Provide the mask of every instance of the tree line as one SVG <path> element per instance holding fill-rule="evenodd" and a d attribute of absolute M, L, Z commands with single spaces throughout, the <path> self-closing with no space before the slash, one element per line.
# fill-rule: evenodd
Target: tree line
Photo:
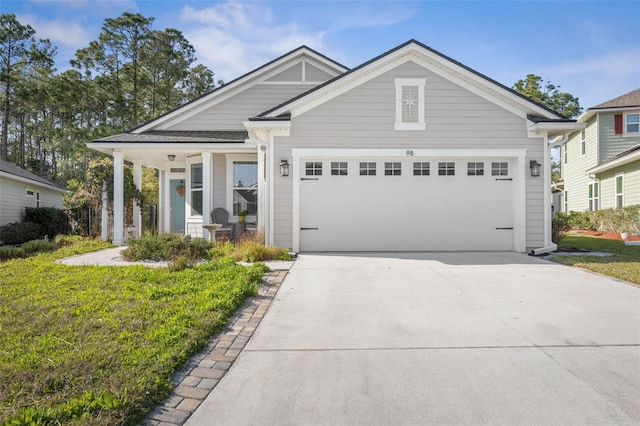
<path fill-rule="evenodd" d="M 0 83 L 1 127 L 0 150 L 1 158 L 43 177 L 64 185 L 85 180 L 92 159 L 97 159 L 102 155 L 86 149 L 85 143 L 104 136 L 124 132 L 196 98 L 223 83 L 214 81 L 214 73 L 206 67 L 196 63 L 195 49 L 178 29 L 155 30 L 152 26 L 154 18 L 126 12 L 119 17 L 105 19 L 98 38 L 76 52 L 71 62 L 71 69 L 60 72 L 53 66 L 57 48 L 48 40 L 36 38 L 36 29 L 20 23 L 14 14 L 0 14 Z"/>

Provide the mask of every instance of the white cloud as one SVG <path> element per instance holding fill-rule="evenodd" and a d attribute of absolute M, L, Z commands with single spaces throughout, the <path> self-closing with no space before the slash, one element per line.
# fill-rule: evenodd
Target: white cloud
<path fill-rule="evenodd" d="M 308 16 L 286 19 L 281 17 L 289 14 L 273 10 L 267 3 L 241 2 L 233 0 L 200 9 L 190 6 L 184 6 L 180 16 L 181 22 L 191 28 L 184 31 L 185 36 L 194 46 L 200 61 L 205 64 L 216 73 L 217 77 L 229 81 L 281 55 L 302 45 L 306 45 L 323 53 L 332 56 L 332 49 L 326 46 L 327 35 L 355 28 L 359 28 L 389 26 L 410 18 L 410 14 L 406 8 L 396 7 L 393 12 L 382 9 L 374 4 L 375 9 L 369 9 L 358 2 L 352 3 L 307 3 L 308 7 L 302 12 Z"/>
<path fill-rule="evenodd" d="M 636 50 L 630 49 L 626 50 L 609 51 L 600 55 L 593 55 L 580 60 L 571 60 L 542 68 L 538 74 L 547 78 L 555 84 L 561 84 L 561 90 L 579 97 L 580 103 L 585 109 L 606 101 L 640 87 L 640 61 Z"/>
<path fill-rule="evenodd" d="M 87 44 L 92 38 L 90 29 L 82 27 L 78 22 L 63 21 L 61 20 L 51 21 L 35 15 L 21 15 L 17 17 L 21 23 L 31 25 L 36 31 L 37 38 L 50 39 L 53 45 L 61 45 L 67 47 L 80 48 Z"/>

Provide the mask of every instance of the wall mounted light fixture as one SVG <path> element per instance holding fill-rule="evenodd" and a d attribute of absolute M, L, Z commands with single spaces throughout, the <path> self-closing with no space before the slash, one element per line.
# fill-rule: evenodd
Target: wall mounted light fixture
<path fill-rule="evenodd" d="M 167 156 L 168 160 L 170 161 L 174 161 L 176 157 L 176 155 L 170 154 L 168 155 Z"/>
<path fill-rule="evenodd" d="M 282 159 L 280 162 L 280 174 L 282 177 L 286 177 L 289 176 L 289 164 L 287 160 L 286 159 Z"/>
<path fill-rule="evenodd" d="M 535 160 L 530 160 L 530 164 L 531 176 L 534 177 L 538 177 L 540 176 L 541 168 L 542 165 L 538 162 Z"/>

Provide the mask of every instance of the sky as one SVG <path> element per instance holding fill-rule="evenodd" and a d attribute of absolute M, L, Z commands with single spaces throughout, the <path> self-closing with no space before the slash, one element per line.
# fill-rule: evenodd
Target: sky
<path fill-rule="evenodd" d="M 212 70 L 218 79 L 229 81 L 304 44 L 348 67 L 355 67 L 411 39 L 415 39 L 473 69 L 509 87 L 528 74 L 536 74 L 578 98 L 582 107 L 586 109 L 640 87 L 640 0 L 577 1 L 484 1 L 348 1 L 306 0 L 273 1 L 135 0 L 0 0 L 0 13 L 15 13 L 22 24 L 29 24 L 35 29 L 37 38 L 48 38 L 57 47 L 56 66 L 61 71 L 68 69 L 76 51 L 97 39 L 105 18 L 116 18 L 126 11 L 154 18 L 153 28 L 160 30 L 170 27 L 180 30 L 195 48 L 198 61 Z"/>

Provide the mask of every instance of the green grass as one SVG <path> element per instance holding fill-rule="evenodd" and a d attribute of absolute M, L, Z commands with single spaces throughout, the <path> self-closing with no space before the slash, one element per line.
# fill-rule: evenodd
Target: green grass
<path fill-rule="evenodd" d="M 599 237 L 575 234 L 569 234 L 562 240 L 562 246 L 567 247 L 574 247 L 594 251 L 600 251 L 614 254 L 613 256 L 603 257 L 579 255 L 565 256 L 554 256 L 552 260 L 562 264 L 579 267 L 633 283 L 640 284 L 640 246 L 627 246 L 621 241 L 607 239 Z"/>
<path fill-rule="evenodd" d="M 106 247 L 105 243 L 81 242 L 30 258 L 9 260 L 0 264 L 0 420 L 0 424 L 93 424 L 97 425 L 134 424 L 171 392 L 171 375 L 192 355 L 202 348 L 213 334 L 220 329 L 248 295 L 255 294 L 265 267 L 260 265 L 246 268 L 224 259 L 173 273 L 166 268 L 75 266 L 55 265 L 55 259 Z"/>

